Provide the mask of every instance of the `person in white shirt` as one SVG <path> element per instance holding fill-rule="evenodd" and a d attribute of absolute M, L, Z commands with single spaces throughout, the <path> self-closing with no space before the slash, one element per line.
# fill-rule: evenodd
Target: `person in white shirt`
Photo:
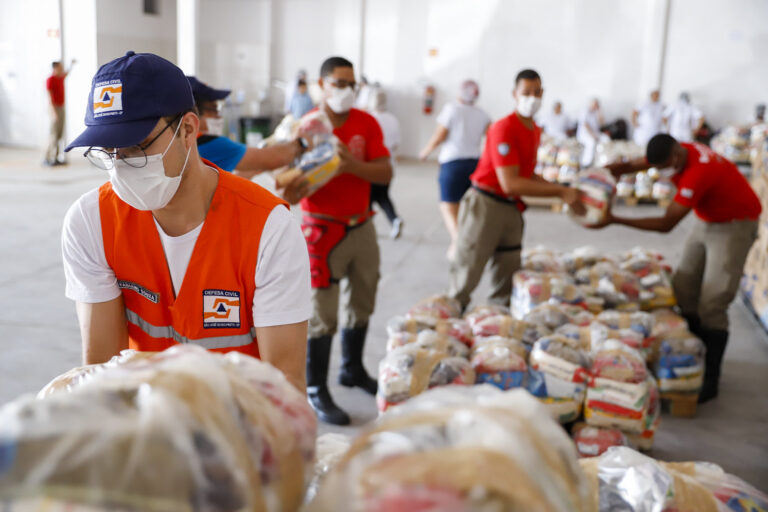
<path fill-rule="evenodd" d="M 552 137 L 557 140 L 563 140 L 568 138 L 568 131 L 573 126 L 570 118 L 562 111 L 562 102 L 558 101 L 554 103 L 552 112 L 549 115 L 545 116 L 541 123 L 544 133 Z"/>
<path fill-rule="evenodd" d="M 85 364 L 103 363 L 127 348 L 156 352 L 179 343 L 195 344 L 211 350 L 247 352 L 279 368 L 298 389 L 305 391 L 307 322 L 312 313 L 308 248 L 298 223 L 284 203 L 255 184 L 224 171 L 199 156 L 196 140 L 200 124 L 189 83 L 180 68 L 156 55 L 131 52 L 102 66 L 94 77 L 86 115 L 86 130 L 66 148 L 86 147 L 85 157 L 104 172 L 105 184 L 84 194 L 65 214 L 62 233 L 62 251 L 67 297 L 76 302 Z M 222 225 L 231 227 L 231 233 L 221 229 Z"/>
<path fill-rule="evenodd" d="M 665 124 L 669 127 L 669 134 L 679 142 L 693 142 L 695 133 L 703 126 L 704 118 L 702 112 L 690 102 L 690 95 L 686 92 L 682 92 L 677 102 L 665 110 L 664 119 Z"/>
<path fill-rule="evenodd" d="M 395 155 L 401 143 L 400 125 L 397 119 L 391 112 L 387 111 L 387 102 L 385 92 L 379 89 L 374 94 L 372 115 L 378 122 L 382 130 L 384 144 L 389 150 L 393 172 L 395 167 Z M 389 194 L 390 182 L 384 185 L 371 183 L 371 203 L 379 204 L 392 226 L 389 238 L 396 239 L 401 236 L 403 223 L 402 219 L 398 216 Z"/>
<path fill-rule="evenodd" d="M 442 145 L 438 158 L 440 166 L 439 180 L 441 201 L 440 208 L 445 224 L 451 238 L 451 242 L 447 255 L 452 260 L 458 236 L 457 216 L 461 199 L 471 185 L 470 176 L 477 166 L 482 150 L 482 140 L 491 122 L 490 116 L 475 105 L 479 95 L 479 86 L 474 80 L 465 80 L 460 87 L 460 93 L 457 101 L 446 104 L 438 116 L 436 129 L 427 145 L 421 151 L 419 157 L 423 162 L 438 146 Z"/>
<path fill-rule="evenodd" d="M 603 123 L 603 117 L 600 108 L 600 104 L 598 98 L 593 98 L 588 106 L 580 116 L 577 129 L 576 138 L 583 147 L 581 159 L 581 167 L 588 167 L 592 164 L 594 159 L 596 146 L 601 136 L 601 126 Z"/>
<path fill-rule="evenodd" d="M 664 118 L 665 106 L 660 102 L 660 90 L 655 90 L 650 93 L 650 100 L 637 106 L 632 114 L 632 124 L 634 128 L 633 139 L 635 143 L 642 147 L 646 147 L 649 140 L 655 135 L 664 131 Z"/>

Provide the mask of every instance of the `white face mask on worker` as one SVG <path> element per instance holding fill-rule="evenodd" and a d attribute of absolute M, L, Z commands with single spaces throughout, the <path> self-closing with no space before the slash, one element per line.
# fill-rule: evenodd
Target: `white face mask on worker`
<path fill-rule="evenodd" d="M 541 106 L 541 98 L 532 95 L 528 96 L 519 95 L 517 99 L 517 112 L 523 116 L 523 117 L 530 118 L 534 116 L 537 113 Z"/>
<path fill-rule="evenodd" d="M 127 161 L 132 160 L 136 165 L 140 165 L 144 158 L 117 159 L 113 167 L 109 172 L 112 188 L 120 199 L 138 210 L 146 211 L 157 210 L 166 206 L 178 190 L 183 174 L 187 164 L 191 147 L 188 150 L 180 175 L 175 177 L 170 177 L 165 174 L 163 158 L 175 140 L 181 124 L 180 122 L 170 143 L 162 154 L 148 155 L 146 165 L 142 167 L 132 167 Z"/>
<path fill-rule="evenodd" d="M 206 133 L 211 135 L 222 136 L 224 135 L 224 118 L 210 118 L 206 117 L 205 119 L 207 127 Z"/>
<path fill-rule="evenodd" d="M 332 111 L 338 114 L 342 114 L 348 112 L 354 104 L 355 100 L 355 91 L 350 87 L 346 87 L 341 89 L 329 84 L 326 87 L 326 96 L 325 103 Z"/>

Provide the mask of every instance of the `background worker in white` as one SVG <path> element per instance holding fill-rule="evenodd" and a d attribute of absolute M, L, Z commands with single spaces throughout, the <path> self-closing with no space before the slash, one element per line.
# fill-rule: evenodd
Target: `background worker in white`
<path fill-rule="evenodd" d="M 649 101 L 638 105 L 632 113 L 633 137 L 634 142 L 642 147 L 646 147 L 650 139 L 655 135 L 664 131 L 664 117 L 665 107 L 660 100 L 660 91 L 655 90 L 650 93 Z"/>
<path fill-rule="evenodd" d="M 205 258 L 217 258 L 216 248 L 196 246 L 220 181 L 219 172 L 199 158 L 196 141 L 199 125 L 189 84 L 179 68 L 155 55 L 129 53 L 113 62 L 130 69 L 122 75 L 122 108 L 127 120 L 108 123 L 109 134 L 100 132 L 105 126 L 86 119 L 87 129 L 68 148 L 90 145 L 117 152 L 118 159 L 138 143 L 149 161 L 162 163 L 140 168 L 114 167 L 121 162 L 108 157 L 105 161 L 114 190 L 123 201 L 136 210 L 150 210 L 166 257 L 156 265 L 167 265 L 176 295 L 181 291 L 193 254 Z M 307 321 L 311 313 L 308 251 L 300 228 L 286 207 L 276 206 L 269 214 L 262 230 L 256 263 L 254 303 L 242 305 L 251 308 L 261 359 L 280 369 L 293 384 L 304 391 Z M 106 261 L 98 188 L 83 195 L 66 213 L 62 235 L 62 251 L 66 283 L 66 296 L 75 301 L 81 332 L 84 360 L 87 364 L 104 362 L 129 346 L 123 295 L 114 271 Z M 149 60 L 154 73 L 133 73 L 142 86 L 130 87 L 126 80 L 132 64 L 140 60 Z M 144 109 L 146 117 L 131 120 L 129 108 Z M 151 127 L 144 136 L 136 133 L 136 125 Z M 154 236 L 149 233 L 119 233 L 115 236 Z M 142 175 L 154 185 L 147 187 L 134 178 Z M 227 178 L 239 180 L 244 187 L 259 187 L 240 178 Z M 176 110 L 181 107 L 183 112 L 162 112 L 163 108 Z M 142 106 L 152 102 L 155 108 L 147 109 Z"/>
<path fill-rule="evenodd" d="M 491 122 L 487 113 L 475 105 L 479 95 L 479 86 L 473 79 L 462 82 L 457 100 L 445 105 L 437 118 L 437 126 L 430 140 L 420 153 L 419 157 L 423 162 L 438 146 L 442 145 L 438 158 L 440 166 L 439 180 L 440 190 L 440 210 L 451 240 L 447 255 L 449 259 L 453 259 L 458 235 L 458 225 L 457 220 L 460 202 L 464 194 L 471 186 L 470 175 L 475 171 L 482 151 L 481 142 Z"/>
<path fill-rule="evenodd" d="M 704 117 L 701 111 L 695 106 L 691 104 L 688 92 L 681 92 L 678 101 L 666 109 L 664 115 L 664 121 L 669 129 L 669 134 L 679 142 L 693 142 L 695 134 L 702 126 L 704 122 Z"/>
<path fill-rule="evenodd" d="M 386 93 L 382 90 L 376 90 L 373 100 L 373 108 L 370 113 L 376 119 L 380 126 L 384 137 L 384 144 L 389 151 L 391 164 L 394 174 L 396 155 L 401 143 L 401 134 L 399 121 L 387 108 Z M 371 201 L 378 204 L 387 217 L 391 225 L 390 238 L 395 239 L 399 238 L 402 232 L 403 221 L 398 215 L 389 194 L 390 183 L 384 184 L 371 183 Z"/>
<path fill-rule="evenodd" d="M 577 140 L 583 147 L 581 159 L 581 167 L 589 167 L 592 163 L 594 159 L 596 146 L 601 137 L 601 133 L 600 128 L 603 123 L 603 117 L 600 108 L 600 104 L 598 98 L 593 98 L 582 114 L 579 119 L 576 136 Z"/>
<path fill-rule="evenodd" d="M 563 140 L 568 138 L 568 131 L 572 128 L 573 124 L 570 118 L 562 111 L 562 104 L 560 101 L 556 101 L 551 112 L 543 117 L 541 125 L 545 134 L 550 136 L 557 140 Z"/>

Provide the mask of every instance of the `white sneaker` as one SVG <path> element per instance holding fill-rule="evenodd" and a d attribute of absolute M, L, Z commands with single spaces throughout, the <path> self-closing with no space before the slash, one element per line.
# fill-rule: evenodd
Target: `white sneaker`
<path fill-rule="evenodd" d="M 390 233 L 390 238 L 394 240 L 400 238 L 402 231 L 403 222 L 401 218 L 397 218 L 392 222 L 392 227 Z"/>

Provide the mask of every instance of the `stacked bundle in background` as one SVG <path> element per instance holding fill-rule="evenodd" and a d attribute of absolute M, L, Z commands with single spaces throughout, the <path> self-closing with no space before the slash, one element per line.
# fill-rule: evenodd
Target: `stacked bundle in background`
<path fill-rule="evenodd" d="M 69 510 L 186 511 L 299 510 L 312 472 L 317 421 L 303 394 L 294 388 L 277 369 L 240 353 L 215 354 L 193 346 L 181 345 L 157 354 L 125 353 L 111 363 L 73 370 L 45 387 L 39 399 L 23 398 L 0 408 L 0 501 L 13 510 L 47 510 L 46 506 Z"/>

